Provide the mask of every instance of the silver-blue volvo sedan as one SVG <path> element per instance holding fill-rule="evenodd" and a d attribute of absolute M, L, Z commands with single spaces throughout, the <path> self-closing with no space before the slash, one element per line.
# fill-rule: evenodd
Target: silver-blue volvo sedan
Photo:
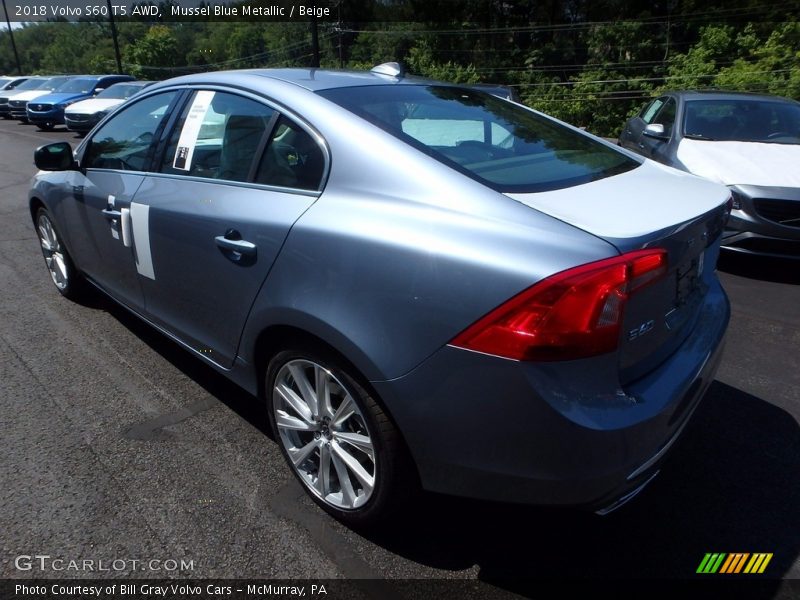
<path fill-rule="evenodd" d="M 58 290 L 70 299 L 95 286 L 265 402 L 280 447 L 291 469 L 319 505 L 349 525 L 374 522 L 401 504 L 413 487 L 481 499 L 585 507 L 604 514 L 629 500 L 653 478 L 716 373 L 730 308 L 715 272 L 722 228 L 730 209 L 729 189 L 637 156 L 526 107 L 476 90 L 406 76 L 390 65 L 368 72 L 280 69 L 197 74 L 155 84 L 107 116 L 74 151 L 63 141 L 36 150 L 37 173 L 30 188 L 30 209 L 49 273 Z"/>

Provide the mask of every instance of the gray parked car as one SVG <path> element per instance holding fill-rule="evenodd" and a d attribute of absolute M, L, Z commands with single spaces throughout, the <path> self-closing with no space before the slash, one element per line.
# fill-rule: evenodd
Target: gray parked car
<path fill-rule="evenodd" d="M 30 190 L 30 210 L 51 278 L 63 296 L 76 297 L 90 282 L 265 402 L 278 443 L 293 472 L 318 504 L 348 524 L 366 523 L 389 513 L 419 483 L 428 490 L 501 501 L 580 506 L 607 513 L 632 497 L 651 480 L 715 375 L 730 309 L 714 270 L 731 194 L 725 187 L 655 164 L 534 111 L 470 88 L 379 73 L 291 69 L 206 73 L 156 83 L 107 116 L 74 151 L 63 141 L 36 151 L 37 174 Z"/>
<path fill-rule="evenodd" d="M 723 237 L 723 247 L 732 251 L 781 257 L 800 258 L 800 127 L 800 102 L 772 96 L 730 92 L 684 92 L 668 93 L 648 103 L 641 112 L 626 123 L 619 139 L 620 145 L 663 163 L 729 186 L 733 194 L 733 209 Z"/>

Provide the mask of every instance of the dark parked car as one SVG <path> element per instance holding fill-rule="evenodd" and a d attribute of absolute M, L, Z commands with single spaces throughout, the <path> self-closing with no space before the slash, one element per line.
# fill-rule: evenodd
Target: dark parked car
<path fill-rule="evenodd" d="M 92 97 L 115 83 L 135 80 L 131 75 L 93 75 L 91 76 L 76 76 L 55 90 L 50 94 L 39 97 L 28 102 L 27 107 L 27 119 L 41 130 L 52 130 L 56 125 L 64 123 L 64 110 L 73 103 Z"/>
<path fill-rule="evenodd" d="M 76 297 L 90 282 L 265 402 L 276 439 L 292 471 L 318 504 L 347 523 L 371 522 L 399 505 L 418 480 L 426 489 L 484 499 L 587 507 L 605 514 L 631 499 L 654 477 L 715 375 L 730 308 L 714 269 L 731 194 L 725 187 L 663 168 L 527 108 L 466 87 L 390 75 L 294 69 L 202 73 L 154 84 L 111 113 L 74 151 L 63 141 L 36 150 L 37 173 L 29 195 L 31 213 L 51 279 L 63 296 Z"/>
<path fill-rule="evenodd" d="M 641 112 L 626 123 L 619 140 L 622 146 L 663 163 L 729 186 L 733 194 L 733 208 L 722 242 L 725 249 L 743 253 L 800 258 L 800 102 L 772 96 L 730 92 L 672 92 L 655 99 L 644 107 Z"/>

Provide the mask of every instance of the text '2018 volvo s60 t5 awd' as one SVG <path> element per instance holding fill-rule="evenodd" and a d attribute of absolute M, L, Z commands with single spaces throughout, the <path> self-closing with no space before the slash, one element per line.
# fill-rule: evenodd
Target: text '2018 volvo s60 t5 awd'
<path fill-rule="evenodd" d="M 91 283 L 265 402 L 278 443 L 291 469 L 317 503 L 345 523 L 366 523 L 389 513 L 416 483 L 429 490 L 489 500 L 586 507 L 602 513 L 621 505 L 655 476 L 665 455 L 689 419 L 716 371 L 730 309 L 714 269 L 730 196 L 726 188 L 636 156 L 525 107 L 476 90 L 406 76 L 389 64 L 367 73 L 295 69 L 207 73 L 173 79 L 149 87 L 101 122 L 74 151 L 64 141 L 38 148 L 29 205 L 50 275 L 62 294 L 73 298 Z"/>

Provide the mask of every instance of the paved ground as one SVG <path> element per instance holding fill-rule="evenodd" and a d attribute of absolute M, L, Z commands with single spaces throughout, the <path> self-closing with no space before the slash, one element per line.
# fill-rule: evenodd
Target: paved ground
<path fill-rule="evenodd" d="M 43 554 L 69 559 L 193 559 L 194 569 L 179 574 L 188 577 L 255 577 L 454 578 L 477 579 L 480 593 L 498 587 L 525 593 L 530 583 L 516 578 L 612 576 L 674 578 L 691 576 L 705 552 L 774 552 L 767 574 L 778 591 L 781 579 L 800 578 L 800 483 L 800 264 L 727 257 L 721 275 L 734 307 L 726 356 L 715 383 L 661 474 L 636 502 L 608 517 L 426 497 L 426 505 L 379 533 L 356 534 L 328 518 L 307 500 L 284 466 L 257 401 L 106 300 L 83 306 L 61 299 L 47 276 L 27 210 L 26 197 L 34 147 L 47 140 L 77 141 L 69 132 L 42 133 L 13 121 L 0 121 L 0 520 L 0 578 L 41 575 L 17 570 L 13 562 L 18 555 Z M 368 589 L 373 596 L 392 597 L 392 590 Z M 160 576 L 164 573 L 139 573 L 135 576 Z"/>

